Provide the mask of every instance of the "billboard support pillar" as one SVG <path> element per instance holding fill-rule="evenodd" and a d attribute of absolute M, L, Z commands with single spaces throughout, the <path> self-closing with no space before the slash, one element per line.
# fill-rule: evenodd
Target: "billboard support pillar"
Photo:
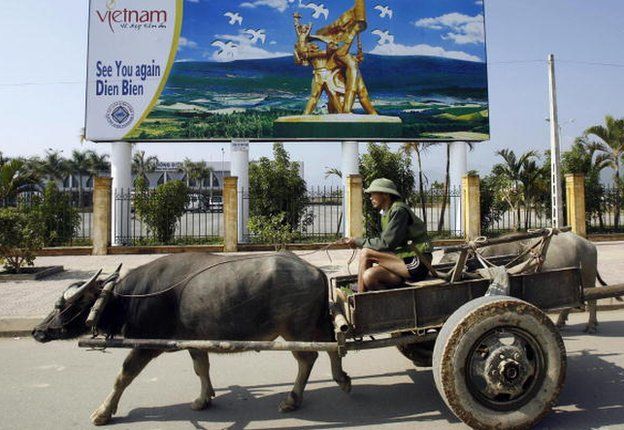
<path fill-rule="evenodd" d="M 349 176 L 359 175 L 359 141 L 343 141 L 342 144 L 341 170 L 342 176 L 343 194 L 342 211 L 343 215 L 342 222 L 343 235 L 347 235 L 346 225 L 347 207 L 347 189 Z"/>
<path fill-rule="evenodd" d="M 249 144 L 247 140 L 233 140 L 231 143 L 231 176 L 238 178 L 238 205 L 237 224 L 238 226 L 237 239 L 239 243 L 243 243 L 247 241 L 248 235 L 248 230 L 247 223 L 249 216 Z"/>
<path fill-rule="evenodd" d="M 464 229 L 462 225 L 462 211 L 461 198 L 457 197 L 461 189 L 463 176 L 467 174 L 467 143 L 463 142 L 454 142 L 449 143 L 450 147 L 449 155 L 450 159 L 450 164 L 449 168 L 450 178 L 449 190 L 455 197 L 450 198 L 449 216 L 450 214 L 450 230 L 459 236 L 463 235 Z"/>
<path fill-rule="evenodd" d="M 111 142 L 111 165 L 112 187 L 112 206 L 111 222 L 112 226 L 111 241 L 112 245 L 122 245 L 126 244 L 129 237 L 130 213 L 130 204 L 128 200 L 116 198 L 117 195 L 122 195 L 129 196 L 132 186 L 132 144 L 127 142 Z"/>

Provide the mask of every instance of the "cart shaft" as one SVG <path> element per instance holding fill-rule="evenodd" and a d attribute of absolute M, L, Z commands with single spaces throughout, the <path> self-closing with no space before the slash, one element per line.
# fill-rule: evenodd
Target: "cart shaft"
<path fill-rule="evenodd" d="M 618 284 L 614 285 L 601 287 L 587 288 L 583 289 L 583 295 L 585 301 L 616 297 L 624 295 L 624 284 Z"/>

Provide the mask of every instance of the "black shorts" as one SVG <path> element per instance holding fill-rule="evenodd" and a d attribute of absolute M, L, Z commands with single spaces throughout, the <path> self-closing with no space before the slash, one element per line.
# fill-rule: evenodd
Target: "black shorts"
<path fill-rule="evenodd" d="M 414 282 L 421 281 L 427 277 L 429 271 L 425 264 L 424 265 L 416 255 L 412 257 L 408 257 L 403 259 L 409 273 L 410 277 L 407 281 Z M 433 255 L 429 254 L 424 254 L 424 257 L 429 259 L 430 262 Z"/>

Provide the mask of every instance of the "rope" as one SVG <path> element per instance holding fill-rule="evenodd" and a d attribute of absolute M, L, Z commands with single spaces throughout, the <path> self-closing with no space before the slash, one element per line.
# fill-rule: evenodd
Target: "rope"
<path fill-rule="evenodd" d="M 158 292 L 142 294 L 125 294 L 117 292 L 114 289 L 112 292 L 115 296 L 125 298 L 149 298 L 158 296 L 166 293 L 174 289 L 181 284 L 185 284 L 195 277 L 215 267 L 226 264 L 240 261 L 271 257 L 276 254 L 271 254 L 269 255 L 257 255 L 237 258 L 229 260 L 220 261 L 211 265 L 205 267 L 191 274 L 185 278 Z M 298 257 L 307 256 L 323 251 L 326 252 L 330 262 L 333 262 L 329 253 L 329 248 L 335 245 L 342 244 L 342 239 L 331 243 L 320 249 L 298 255 Z M 356 250 L 354 250 L 348 264 L 350 264 L 353 260 Z"/>

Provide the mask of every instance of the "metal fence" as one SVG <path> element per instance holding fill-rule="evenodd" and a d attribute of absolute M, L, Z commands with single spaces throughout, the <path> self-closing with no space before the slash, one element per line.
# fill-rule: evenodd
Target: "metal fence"
<path fill-rule="evenodd" d="M 624 232 L 624 224 L 623 220 L 624 210 L 624 194 L 613 185 L 601 186 L 596 192 L 591 194 L 586 193 L 586 207 L 587 215 L 586 220 L 588 232 L 595 233 L 620 233 Z"/>
<path fill-rule="evenodd" d="M 91 232 L 93 219 L 92 194 L 88 192 L 82 192 L 71 190 L 60 190 L 53 201 L 45 201 L 44 193 L 37 191 L 29 191 L 18 193 L 13 201 L 8 202 L 7 206 L 30 209 L 34 209 L 39 205 L 44 224 L 42 228 L 46 231 L 46 246 L 78 246 L 91 244 Z"/>
<path fill-rule="evenodd" d="M 113 218 L 116 228 L 115 243 L 125 245 L 179 245 L 212 244 L 222 243 L 223 231 L 223 206 L 221 200 L 217 201 L 217 196 L 210 195 L 207 191 L 200 192 L 193 190 L 189 195 L 189 201 L 184 210 L 183 215 L 175 219 L 175 226 L 170 235 L 163 240 L 158 237 L 157 226 L 149 222 L 136 211 L 136 201 L 137 195 L 132 188 L 115 192 L 114 201 L 115 213 Z M 149 205 L 149 200 L 155 198 L 154 190 L 148 190 L 141 193 L 142 200 Z M 166 213 L 161 213 L 160 219 L 171 217 Z"/>
<path fill-rule="evenodd" d="M 552 225 L 550 213 L 550 208 L 528 207 L 523 205 L 517 210 L 506 209 L 508 210 L 499 211 L 495 214 L 490 213 L 488 218 L 482 214 L 482 234 L 488 236 L 495 236 L 509 232 L 515 231 L 549 227 Z"/>
<path fill-rule="evenodd" d="M 438 188 L 425 189 L 423 193 L 417 192 L 411 201 L 411 205 L 416 215 L 426 223 L 428 233 L 433 238 L 452 238 L 461 236 L 461 214 L 458 212 L 461 204 L 461 189 L 458 187 L 449 188 L 445 199 L 445 190 Z"/>
<path fill-rule="evenodd" d="M 294 242 L 330 242 L 344 236 L 343 208 L 342 204 L 343 194 L 343 187 L 329 186 L 317 186 L 308 188 L 305 196 L 288 197 L 284 196 L 272 196 L 269 203 L 265 199 L 246 190 L 239 191 L 242 204 L 249 208 L 249 219 L 242 219 L 243 224 L 249 227 L 251 219 L 253 226 L 253 217 L 265 217 L 257 219 L 261 222 L 269 220 L 271 216 L 279 216 L 282 212 L 284 223 L 288 225 L 290 231 L 289 238 Z M 263 232 L 247 229 L 244 240 L 257 243 L 270 241 Z"/>

